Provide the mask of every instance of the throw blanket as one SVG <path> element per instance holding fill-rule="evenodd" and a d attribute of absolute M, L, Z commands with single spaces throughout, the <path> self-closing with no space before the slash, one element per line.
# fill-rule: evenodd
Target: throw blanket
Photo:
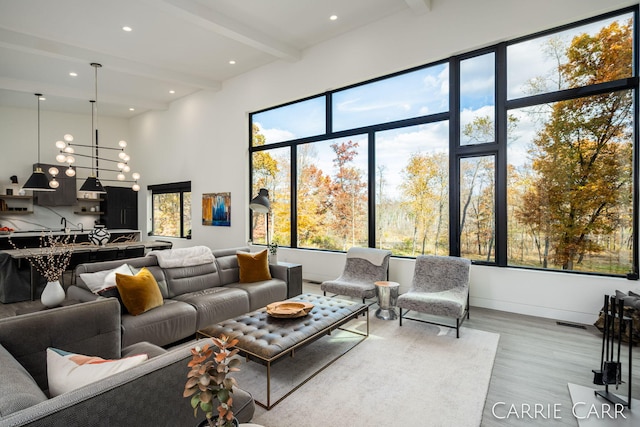
<path fill-rule="evenodd" d="M 192 247 L 166 250 L 152 251 L 147 256 L 155 256 L 158 260 L 159 267 L 166 268 L 185 267 L 210 263 L 214 262 L 214 257 L 211 251 L 211 249 L 205 246 L 196 246 Z"/>
<path fill-rule="evenodd" d="M 381 266 L 386 256 L 391 254 L 391 252 L 386 250 L 367 248 L 352 247 L 348 250 L 347 254 L 347 258 L 359 258 L 364 259 L 368 261 L 377 266 Z"/>

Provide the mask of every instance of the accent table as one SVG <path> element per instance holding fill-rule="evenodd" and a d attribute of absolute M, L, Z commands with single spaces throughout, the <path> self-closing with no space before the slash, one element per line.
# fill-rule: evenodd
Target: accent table
<path fill-rule="evenodd" d="M 399 291 L 399 283 L 387 281 L 378 281 L 373 284 L 375 284 L 379 307 L 376 311 L 375 316 L 380 319 L 385 320 L 393 320 L 397 319 L 396 305 Z"/>

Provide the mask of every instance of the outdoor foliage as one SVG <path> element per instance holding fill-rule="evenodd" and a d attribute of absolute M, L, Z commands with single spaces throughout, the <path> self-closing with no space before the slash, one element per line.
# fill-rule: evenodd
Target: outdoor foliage
<path fill-rule="evenodd" d="M 633 91 L 619 91 L 575 98 L 507 111 L 507 168 L 506 185 L 507 259 L 509 265 L 625 274 L 632 266 Z M 392 250 L 395 256 L 449 255 L 450 199 L 459 199 L 459 235 L 460 255 L 478 261 L 495 262 L 498 183 L 498 158 L 490 149 L 458 160 L 459 188 L 451 188 L 450 163 L 455 157 L 448 152 L 449 121 L 433 123 L 375 132 L 375 246 Z M 368 177 L 365 143 L 347 139 L 297 144 L 297 246 L 345 251 L 350 246 L 368 246 Z M 537 48 L 548 58 L 546 74 L 533 77 L 525 76 L 521 96 L 543 94 L 619 80 L 633 75 L 633 23 L 612 20 L 595 32 L 574 31 L 570 38 L 551 37 Z M 288 148 L 253 152 L 253 192 L 265 186 L 274 195 L 272 205 L 276 236 L 280 244 L 288 241 L 290 200 L 289 190 L 291 162 Z M 505 143 L 497 140 L 494 114 L 481 114 L 494 106 L 474 105 L 473 119 L 461 128 L 466 147 Z M 254 239 L 264 235 L 264 219 L 254 217 Z M 260 129 L 254 124 L 253 146 L 265 145 Z"/>
<path fill-rule="evenodd" d="M 628 271 L 630 263 L 632 172 L 632 136 L 630 132 L 632 116 L 632 92 L 625 91 L 563 101 L 552 104 L 528 150 L 531 163 L 520 171 L 519 184 L 514 190 L 518 192 L 512 220 L 526 229 L 529 240 L 526 246 L 533 248 L 537 257 L 535 261 L 525 254 L 519 261 L 528 264 L 572 270 L 580 269 L 587 256 L 607 255 L 590 267 L 618 273 Z M 581 34 L 573 38 L 564 55 L 568 59 L 559 65 L 558 74 L 567 87 L 577 87 L 605 82 L 628 76 L 632 62 L 632 41 L 631 24 L 624 25 L 614 22 L 595 35 Z"/>

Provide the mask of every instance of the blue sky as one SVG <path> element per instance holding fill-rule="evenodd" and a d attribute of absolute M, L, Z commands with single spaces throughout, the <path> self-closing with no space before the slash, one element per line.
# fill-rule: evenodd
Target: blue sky
<path fill-rule="evenodd" d="M 333 118 L 336 131 L 441 112 L 448 111 L 449 71 L 448 64 L 444 63 L 421 69 L 412 72 L 333 93 Z M 385 160 L 387 187 L 392 191 L 400 182 L 401 171 L 411 153 L 417 152 L 446 150 L 448 142 L 448 122 L 379 133 L 377 139 L 379 143 L 377 157 Z M 272 143 L 325 133 L 325 97 L 320 97 L 254 115 L 254 122 L 258 124 L 268 143 Z M 486 116 L 493 118 L 495 99 L 494 53 L 490 53 L 461 61 L 461 127 L 472 122 L 475 117 Z M 544 37 L 508 46 L 507 52 L 508 70 L 507 84 L 508 100 L 531 94 L 530 80 L 539 77 L 548 79 L 556 73 L 558 62 L 545 51 L 550 37 Z M 510 136 L 509 147 L 509 164 L 521 165 L 528 161 L 527 149 L 545 118 L 545 114 L 531 114 L 525 109 L 508 112 L 519 119 L 517 128 Z M 595 34 L 614 20 L 610 19 L 552 35 L 568 44 L 576 34 L 584 32 Z M 333 173 L 333 151 L 327 146 L 336 141 L 328 141 L 317 150 L 317 165 L 328 173 Z M 357 163 L 366 171 L 366 135 L 348 138 L 360 143 L 362 153 Z M 630 14 L 623 17 L 621 21 L 631 18 Z M 549 90 L 557 89 L 551 82 Z M 469 143 L 462 135 L 462 143 Z"/>

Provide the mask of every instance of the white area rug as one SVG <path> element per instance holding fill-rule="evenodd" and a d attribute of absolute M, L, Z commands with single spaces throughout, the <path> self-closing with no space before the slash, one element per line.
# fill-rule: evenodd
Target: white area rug
<path fill-rule="evenodd" d="M 570 383 L 568 385 L 572 403 L 572 415 L 577 418 L 579 427 L 635 427 L 640 426 L 640 400 L 632 399 L 631 404 L 631 409 L 627 408 L 616 408 L 604 398 L 595 395 L 594 390 L 604 390 L 604 386 L 600 386 L 586 387 Z M 609 391 L 614 393 L 620 398 L 626 401 L 626 384 L 620 389 L 615 391 L 615 386 L 610 386 Z"/>
<path fill-rule="evenodd" d="M 399 327 L 397 321 L 381 321 L 371 314 L 369 337 L 269 411 L 257 406 L 252 422 L 267 427 L 294 427 L 338 426 L 359 427 L 379 425 L 418 426 L 480 426 L 499 338 L 498 334 L 463 328 L 460 339 L 455 339 L 455 330 L 409 321 Z M 360 337 L 342 332 L 334 333 L 296 352 L 295 356 L 272 366 L 272 403 L 312 372 Z M 241 370 L 236 376 L 240 386 L 253 394 L 256 399 L 266 402 L 266 367 L 253 362 L 242 364 Z M 357 320 L 346 326 L 365 331 L 365 320 Z"/>

